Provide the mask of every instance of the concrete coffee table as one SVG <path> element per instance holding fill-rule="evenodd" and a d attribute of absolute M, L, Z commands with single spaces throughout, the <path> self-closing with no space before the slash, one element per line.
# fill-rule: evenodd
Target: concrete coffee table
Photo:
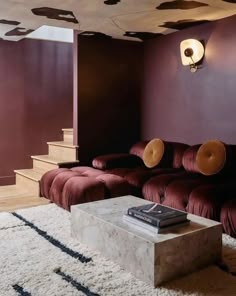
<path fill-rule="evenodd" d="M 194 215 L 188 214 L 188 219 L 191 220 L 190 224 L 180 227 L 176 227 L 171 231 L 161 234 L 155 234 L 140 230 L 140 229 L 123 221 L 123 215 L 129 207 L 143 205 L 151 202 L 130 195 L 121 197 L 72 206 L 71 210 L 72 216 L 72 236 L 76 238 L 82 243 L 86 244 L 93 249 L 100 251 L 102 255 L 111 259 L 132 273 L 138 278 L 156 287 L 158 285 L 181 275 L 187 274 L 203 267 L 221 260 L 222 246 L 222 227 L 220 223 Z"/>

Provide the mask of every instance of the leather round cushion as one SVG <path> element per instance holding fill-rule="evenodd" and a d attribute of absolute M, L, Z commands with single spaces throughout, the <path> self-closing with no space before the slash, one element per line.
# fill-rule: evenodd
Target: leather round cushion
<path fill-rule="evenodd" d="M 226 160 L 226 151 L 225 144 L 220 141 L 216 140 L 211 140 L 201 145 L 197 152 L 196 157 L 196 163 L 200 173 L 207 176 L 216 174 L 218 173 L 224 168 Z"/>
<path fill-rule="evenodd" d="M 152 168 L 158 165 L 162 159 L 162 158 L 164 154 L 165 147 L 164 143 L 161 139 L 155 138 L 156 139 L 152 139 L 146 146 L 143 153 L 143 161 L 146 167 L 151 168 Z"/>

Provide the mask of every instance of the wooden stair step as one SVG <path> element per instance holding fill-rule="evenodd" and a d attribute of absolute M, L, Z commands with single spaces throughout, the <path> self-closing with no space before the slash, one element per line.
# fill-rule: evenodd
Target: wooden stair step
<path fill-rule="evenodd" d="M 56 158 L 59 158 L 66 161 L 76 161 L 77 159 L 77 152 L 78 146 L 76 146 L 69 142 L 63 141 L 57 141 L 53 142 L 48 142 L 48 147 L 49 155 Z"/>
<path fill-rule="evenodd" d="M 79 147 L 75 145 L 74 146 L 71 142 L 65 141 L 50 141 L 52 142 L 47 142 L 48 145 L 50 145 L 64 147 L 74 149 Z"/>
<path fill-rule="evenodd" d="M 43 174 L 44 173 L 33 169 L 24 169 L 22 170 L 17 170 L 13 171 L 16 173 L 16 186 L 17 186 L 22 190 L 24 190 L 30 193 L 31 193 L 32 196 L 40 196 L 40 187 L 39 182 Z"/>
<path fill-rule="evenodd" d="M 22 208 L 45 204 L 49 203 L 50 201 L 46 199 L 40 197 L 40 181 L 44 173 L 52 169 L 59 167 L 71 167 L 76 166 L 80 163 L 77 159 L 77 154 L 78 146 L 73 145 L 73 128 L 62 128 L 63 136 L 63 141 L 52 141 L 47 143 L 49 148 L 49 155 L 40 155 L 30 156 L 33 160 L 33 169 L 27 169 L 13 170 L 16 174 L 16 184 L 14 185 L 0 186 L 0 211 L 13 211 L 17 209 Z"/>
<path fill-rule="evenodd" d="M 69 167 L 77 166 L 79 163 L 79 161 L 69 161 L 65 160 L 49 155 L 37 155 L 35 156 L 31 156 L 31 157 L 33 160 L 33 168 L 38 171 L 45 173 L 48 171 L 58 168 L 63 167 L 71 168 Z"/>
<path fill-rule="evenodd" d="M 36 182 L 39 182 L 43 174 L 42 173 L 37 171 L 33 169 L 22 169 L 20 170 L 14 170 L 15 173 L 19 175 L 23 176 Z"/>
<path fill-rule="evenodd" d="M 31 156 L 32 159 L 36 159 L 40 161 L 43 161 L 48 163 L 55 164 L 61 166 L 59 165 L 68 164 L 79 163 L 79 161 L 68 161 L 55 157 L 48 155 L 38 155 L 34 156 Z"/>
<path fill-rule="evenodd" d="M 63 131 L 63 137 L 64 141 L 71 142 L 72 144 L 73 140 L 73 128 L 65 128 L 61 130 Z"/>

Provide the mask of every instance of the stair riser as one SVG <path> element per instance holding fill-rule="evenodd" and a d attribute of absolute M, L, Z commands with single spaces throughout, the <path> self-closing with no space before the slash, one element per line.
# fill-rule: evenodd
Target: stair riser
<path fill-rule="evenodd" d="M 33 167 L 34 169 L 39 171 L 45 173 L 48 171 L 58 168 L 59 166 L 55 164 L 53 164 L 46 162 L 35 159 L 33 159 Z"/>
<path fill-rule="evenodd" d="M 76 148 L 71 148 L 60 146 L 56 146 L 49 144 L 49 155 L 53 157 L 59 158 L 66 161 L 75 161 L 76 159 Z"/>
<path fill-rule="evenodd" d="M 39 197 L 40 195 L 40 193 L 39 182 L 28 178 L 18 174 L 16 174 L 16 186 L 23 190 L 24 190 L 31 193 L 33 195 Z"/>
<path fill-rule="evenodd" d="M 63 137 L 64 141 L 66 142 L 73 143 L 73 133 L 64 132 Z"/>

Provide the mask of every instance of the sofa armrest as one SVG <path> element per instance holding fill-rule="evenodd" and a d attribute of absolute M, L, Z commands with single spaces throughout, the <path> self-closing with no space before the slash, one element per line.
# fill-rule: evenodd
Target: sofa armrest
<path fill-rule="evenodd" d="M 92 164 L 94 168 L 105 170 L 105 169 L 122 168 L 132 168 L 136 167 L 143 166 L 143 162 L 142 159 L 135 155 L 134 155 L 127 153 L 120 153 L 116 154 L 112 154 L 102 155 L 97 157 L 93 159 Z"/>

